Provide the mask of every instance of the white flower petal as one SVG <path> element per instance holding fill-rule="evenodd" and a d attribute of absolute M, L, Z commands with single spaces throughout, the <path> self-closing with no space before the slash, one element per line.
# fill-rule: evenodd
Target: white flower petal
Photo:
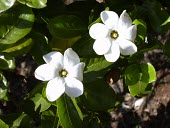
<path fill-rule="evenodd" d="M 119 46 L 114 40 L 112 43 L 112 45 L 109 51 L 105 54 L 104 53 L 105 59 L 109 62 L 114 62 L 118 59 L 120 55 L 120 51 Z"/>
<path fill-rule="evenodd" d="M 109 29 L 116 30 L 117 29 L 119 17 L 118 16 L 115 12 L 111 11 L 103 11 L 103 13 L 102 11 L 100 15 L 102 22 L 103 20 L 103 22 Z"/>
<path fill-rule="evenodd" d="M 77 97 L 83 94 L 83 89 L 84 91 L 82 82 L 76 79 L 77 78 L 66 77 L 65 80 L 66 84 L 65 88 L 65 92 L 68 96 L 73 97 Z"/>
<path fill-rule="evenodd" d="M 73 51 L 72 48 L 69 48 L 65 51 L 64 56 L 64 69 L 65 67 L 67 71 L 67 68 L 71 67 L 79 63 L 80 63 L 80 59 L 76 52 Z"/>
<path fill-rule="evenodd" d="M 58 70 L 54 67 L 48 64 L 42 64 L 44 65 L 40 65 L 35 71 L 35 73 L 34 73 L 36 78 L 43 81 L 47 81 L 50 80 L 54 78 L 58 75 L 57 72 Z"/>
<path fill-rule="evenodd" d="M 120 53 L 123 55 L 130 55 L 135 53 L 136 51 L 137 53 L 137 48 L 135 44 L 132 42 L 125 39 L 120 39 L 119 38 L 118 43 L 120 47 Z"/>
<path fill-rule="evenodd" d="M 119 33 L 121 33 L 132 25 L 132 21 L 129 15 L 126 11 L 125 9 L 120 16 L 118 25 L 118 29 Z"/>
<path fill-rule="evenodd" d="M 133 25 L 126 30 L 124 35 L 125 39 L 132 41 L 136 38 L 137 30 L 137 26 L 135 25 Z"/>
<path fill-rule="evenodd" d="M 101 55 L 105 55 L 103 54 L 107 53 L 111 46 L 111 40 L 108 38 L 100 38 L 102 39 L 98 39 L 94 42 L 93 47 L 93 48 L 96 53 L 96 54 Z"/>
<path fill-rule="evenodd" d="M 109 30 L 105 25 L 100 23 L 95 23 L 97 24 L 93 24 L 90 28 L 89 32 L 90 36 L 94 39 L 105 38 L 107 35 L 108 37 Z"/>
<path fill-rule="evenodd" d="M 63 55 L 59 52 L 51 52 L 43 56 L 44 61 L 47 63 L 51 64 L 55 66 L 59 63 L 63 66 Z"/>
<path fill-rule="evenodd" d="M 50 101 L 54 101 L 58 99 L 65 91 L 65 84 L 64 79 L 60 77 L 56 77 L 56 78 L 49 81 L 46 88 L 46 95 L 48 100 Z"/>
<path fill-rule="evenodd" d="M 68 73 L 68 77 L 73 77 L 81 81 L 83 80 L 83 72 L 85 65 L 86 64 L 82 62 L 69 69 Z"/>

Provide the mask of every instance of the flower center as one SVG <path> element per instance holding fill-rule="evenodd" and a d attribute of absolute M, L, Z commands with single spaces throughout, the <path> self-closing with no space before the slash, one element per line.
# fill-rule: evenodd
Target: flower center
<path fill-rule="evenodd" d="M 119 35 L 117 31 L 113 30 L 110 35 L 112 37 L 110 38 L 117 39 Z"/>
<path fill-rule="evenodd" d="M 68 73 L 65 69 L 62 69 L 59 73 L 60 76 L 62 77 L 66 77 Z"/>

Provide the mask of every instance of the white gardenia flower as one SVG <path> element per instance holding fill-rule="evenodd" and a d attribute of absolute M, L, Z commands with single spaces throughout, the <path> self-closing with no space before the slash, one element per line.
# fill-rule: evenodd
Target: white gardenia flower
<path fill-rule="evenodd" d="M 85 66 L 85 63 L 81 62 L 80 63 L 80 59 L 76 53 L 70 48 L 69 48 L 64 52 L 64 56 L 59 52 L 51 52 L 43 56 L 43 58 L 46 63 L 47 64 L 40 65 L 35 71 L 35 77 L 40 80 L 45 81 L 49 81 L 47 84 L 46 91 L 46 95 L 48 100 L 50 101 L 54 101 L 56 100 L 65 92 L 68 96 L 73 97 L 77 97 L 83 94 L 83 85 L 81 81 L 83 80 L 83 70 Z"/>
<path fill-rule="evenodd" d="M 137 27 L 136 25 L 132 25 L 132 21 L 125 9 L 120 16 L 120 19 L 118 16 L 115 12 L 111 11 L 105 11 L 101 12 L 100 16 L 102 21 L 105 24 L 100 23 L 96 23 L 92 25 L 89 31 L 90 36 L 95 40 L 93 47 L 94 51 L 99 55 L 104 55 L 107 61 L 111 62 L 115 62 L 119 57 L 121 52 L 122 55 L 130 55 L 135 53 L 136 51 L 137 53 L 137 48 L 135 44 L 132 42 L 136 37 Z"/>

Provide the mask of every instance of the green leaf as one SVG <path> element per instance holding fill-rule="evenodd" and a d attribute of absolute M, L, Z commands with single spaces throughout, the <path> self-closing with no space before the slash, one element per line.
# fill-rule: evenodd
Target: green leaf
<path fill-rule="evenodd" d="M 55 128 L 55 126 L 57 126 L 59 120 L 57 116 L 55 111 L 52 109 L 42 112 L 41 117 L 41 124 L 42 128 Z M 56 106 L 55 109 L 56 111 Z"/>
<path fill-rule="evenodd" d="M 140 63 L 141 72 L 142 70 L 142 75 L 141 80 L 144 82 L 151 83 L 155 81 L 156 79 L 156 72 L 154 67 L 152 67 L 154 66 L 149 63 L 142 63 L 141 65 Z"/>
<path fill-rule="evenodd" d="M 8 128 L 10 127 L 6 124 L 0 119 L 0 128 Z"/>
<path fill-rule="evenodd" d="M 0 51 L 4 50 L 8 48 L 13 44 L 15 43 L 29 33 L 32 27 L 34 20 L 34 15 L 31 9 L 31 8 L 24 6 L 15 6 L 15 8 L 12 8 L 1 15 L 0 16 L 0 47 Z"/>
<path fill-rule="evenodd" d="M 76 16 L 72 15 L 62 15 L 58 16 L 52 19 L 50 19 L 48 26 L 48 28 L 50 32 L 54 37 L 62 39 L 66 39 L 71 38 L 82 35 L 83 34 L 87 31 L 87 27 L 86 26 L 81 20 L 81 19 Z"/>
<path fill-rule="evenodd" d="M 85 62 L 86 66 L 85 71 L 85 73 L 93 71 L 98 71 L 108 67 L 108 66 L 112 65 L 112 63 L 107 61 L 106 60 L 104 57 L 99 57 L 101 58 L 81 58 L 81 61 Z"/>
<path fill-rule="evenodd" d="M 89 30 L 91 26 L 96 23 L 100 23 L 102 21 L 100 17 L 97 19 L 88 26 L 88 28 Z"/>
<path fill-rule="evenodd" d="M 14 69 L 15 67 L 15 63 L 13 58 L 6 54 L 4 55 L 0 55 L 0 69 Z"/>
<path fill-rule="evenodd" d="M 79 98 L 81 99 L 81 103 L 91 109 L 96 110 L 105 110 L 110 109 L 115 107 L 120 103 L 119 100 L 121 101 L 121 98 L 115 94 L 115 93 L 112 89 L 105 81 L 103 76 L 108 72 L 112 64 L 112 63 L 106 61 L 104 57 L 100 57 L 102 58 L 82 58 L 83 62 L 87 63 L 84 71 L 83 85 L 84 83 L 84 94 Z"/>
<path fill-rule="evenodd" d="M 7 54 L 10 55 L 14 57 L 25 54 L 29 52 L 33 44 L 33 42 L 31 38 L 24 38 L 26 37 L 23 38 L 17 42 L 11 45 L 11 47 L 6 49 L 7 50 L 2 51 L 5 53 L 9 53 Z"/>
<path fill-rule="evenodd" d="M 139 65 L 135 64 L 128 66 L 126 70 L 125 71 L 125 84 L 128 85 L 132 85 L 137 83 L 140 79 L 140 72 Z"/>
<path fill-rule="evenodd" d="M 167 20 L 169 16 L 168 14 L 164 9 L 164 7 L 159 3 L 161 2 L 155 1 L 147 1 L 145 4 L 145 5 L 147 12 L 146 12 L 150 21 L 150 22 L 152 26 L 155 31 L 160 32 L 162 31 L 161 25 Z"/>
<path fill-rule="evenodd" d="M 18 0 L 19 2 L 23 4 L 29 6 L 27 7 L 38 8 L 42 8 L 46 7 L 47 0 Z"/>
<path fill-rule="evenodd" d="M 113 90 L 103 79 L 99 78 L 97 80 L 89 83 L 84 83 L 84 94 L 80 97 L 81 99 L 81 104 L 85 105 L 88 108 L 95 110 L 106 110 L 110 109 L 115 108 L 119 105 L 122 99 L 117 95 L 115 93 Z M 91 77 L 93 77 L 92 75 Z"/>
<path fill-rule="evenodd" d="M 136 84 L 129 86 L 128 87 L 129 90 L 131 95 L 134 96 L 143 96 L 148 94 L 152 91 L 151 90 L 152 85 L 141 81 L 138 81 Z"/>
<path fill-rule="evenodd" d="M 36 96 L 30 99 L 34 102 L 35 106 L 35 112 L 40 106 L 40 112 L 42 112 L 48 109 L 51 105 L 41 94 L 38 93 L 34 95 Z"/>
<path fill-rule="evenodd" d="M 161 25 L 162 29 L 162 33 L 166 33 L 169 29 L 170 27 L 170 15 L 165 22 Z"/>
<path fill-rule="evenodd" d="M 0 0 L 0 13 L 6 11 L 7 10 L 13 6 L 15 2 L 15 0 Z"/>
<path fill-rule="evenodd" d="M 141 19 L 135 19 L 133 22 L 133 24 L 137 25 L 137 40 L 140 41 L 144 42 L 145 40 L 147 29 L 146 23 Z"/>
<path fill-rule="evenodd" d="M 26 128 L 32 128 L 33 126 L 32 122 L 34 121 L 26 114 L 22 113 L 14 122 L 13 120 L 13 126 L 10 128 L 22 128 L 26 126 L 28 127 Z"/>
<path fill-rule="evenodd" d="M 81 118 L 82 121 L 83 119 L 83 113 L 82 113 L 80 108 L 79 107 L 77 103 L 77 100 L 74 98 L 72 98 L 72 101 L 78 113 L 80 118 Z"/>
<path fill-rule="evenodd" d="M 94 52 L 93 47 L 94 39 L 93 39 L 88 35 L 90 34 L 85 34 L 84 36 L 74 43 L 72 47 L 75 52 L 81 57 L 85 57 L 88 58 L 93 57 L 97 57 L 97 54 Z"/>
<path fill-rule="evenodd" d="M 72 101 L 69 97 L 64 94 L 57 100 L 57 108 L 58 116 L 62 126 L 65 128 L 82 128 L 82 121 Z"/>
<path fill-rule="evenodd" d="M 27 126 L 27 128 L 33 128 L 33 121 L 31 117 L 26 114 L 22 113 L 13 113 L 15 114 L 10 114 L 0 115 L 0 119 L 2 119 L 5 123 L 9 125 L 10 128 L 25 128 L 23 127 Z M 0 127 L 3 128 L 5 127 Z"/>
<path fill-rule="evenodd" d="M 6 79 L 0 71 L 0 100 L 6 97 L 6 96 L 8 89 L 8 84 Z"/>
<path fill-rule="evenodd" d="M 75 42 L 81 38 L 81 36 L 77 36 L 77 37 L 66 39 L 61 39 L 53 37 L 50 43 L 50 45 L 53 51 L 54 50 L 59 51 L 59 52 L 64 53 L 64 52 L 66 49 L 71 47 Z"/>
<path fill-rule="evenodd" d="M 29 92 L 28 97 L 29 98 L 31 98 L 35 96 L 36 94 L 41 93 L 42 95 L 42 91 L 44 87 L 45 88 L 47 84 L 47 82 L 43 82 L 41 83 L 36 86 Z"/>
<path fill-rule="evenodd" d="M 106 61 L 104 57 L 100 57 L 102 58 L 81 58 L 81 61 L 85 62 L 86 66 L 84 70 L 84 78 L 83 82 L 85 83 L 89 83 L 95 81 L 99 78 L 103 77 L 105 74 L 109 69 L 109 67 L 113 64 L 111 63 L 107 61 Z"/>
<path fill-rule="evenodd" d="M 132 96 L 140 96 L 148 94 L 151 90 L 151 85 L 150 83 L 154 82 L 156 79 L 156 72 L 153 66 L 149 63 L 143 63 L 139 65 L 138 64 L 130 65 L 125 71 L 125 84 L 127 85 Z"/>
<path fill-rule="evenodd" d="M 39 65 L 44 63 L 43 56 L 44 55 L 50 52 L 51 51 L 49 46 L 48 44 L 48 40 L 45 36 L 40 33 L 34 32 L 33 31 L 30 35 L 33 40 L 34 43 L 32 47 L 31 52 L 30 52 L 33 57 L 35 60 Z"/>

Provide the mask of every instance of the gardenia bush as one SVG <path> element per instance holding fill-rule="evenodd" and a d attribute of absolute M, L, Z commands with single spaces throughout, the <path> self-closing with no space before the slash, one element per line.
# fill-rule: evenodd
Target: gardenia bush
<path fill-rule="evenodd" d="M 4 128 L 15 127 L 23 127 L 32 128 L 36 127 L 47 128 L 56 128 L 61 127 L 66 128 L 99 127 L 105 127 L 103 120 L 101 111 L 107 113 L 114 110 L 123 104 L 123 95 L 119 92 L 114 91 L 111 86 L 120 81 L 126 93 L 130 93 L 134 97 L 141 98 L 152 93 L 152 85 L 156 80 L 156 72 L 154 66 L 150 63 L 144 62 L 144 53 L 156 49 L 161 49 L 167 57 L 170 57 L 170 42 L 168 40 L 162 44 L 157 39 L 158 35 L 162 35 L 166 34 L 170 27 L 170 20 L 169 11 L 166 6 L 169 2 L 165 1 L 161 2 L 157 0 L 146 0 L 142 1 L 126 0 L 119 1 L 113 0 L 47 0 L 7 0 L 9 1 L 0 0 L 0 79 L 0 96 L 1 102 L 13 101 L 9 94 L 8 82 L 4 73 L 10 71 L 14 71 L 15 67 L 15 58 L 23 55 L 30 54 L 38 66 L 34 74 L 36 79 L 39 80 L 39 84 L 35 84 L 33 89 L 23 99 L 23 106 L 27 108 L 17 113 L 0 114 L 0 127 Z M 134 105 L 138 106 L 138 102 Z"/>

